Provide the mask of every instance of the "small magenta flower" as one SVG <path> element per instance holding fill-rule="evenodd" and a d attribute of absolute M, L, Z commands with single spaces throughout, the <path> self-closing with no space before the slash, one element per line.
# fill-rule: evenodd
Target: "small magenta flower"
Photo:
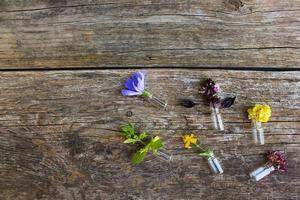
<path fill-rule="evenodd" d="M 132 74 L 131 77 L 126 80 L 124 86 L 126 87 L 121 92 L 123 96 L 141 96 L 148 99 L 149 100 L 157 105 L 158 105 L 164 108 L 167 106 L 167 103 L 154 95 L 145 88 L 145 75 L 143 72 L 139 71 Z"/>
<path fill-rule="evenodd" d="M 217 93 L 221 91 L 219 84 L 215 84 L 212 89 L 214 92 L 215 93 Z"/>

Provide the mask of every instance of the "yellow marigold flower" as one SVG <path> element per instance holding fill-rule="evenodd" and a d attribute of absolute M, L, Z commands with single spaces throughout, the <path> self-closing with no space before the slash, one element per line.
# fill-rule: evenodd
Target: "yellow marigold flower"
<path fill-rule="evenodd" d="M 268 122 L 271 115 L 271 108 L 270 106 L 265 104 L 263 105 L 259 104 L 255 104 L 255 106 L 247 110 L 248 114 L 248 118 L 254 120 L 258 122 Z"/>
<path fill-rule="evenodd" d="M 189 134 L 191 135 L 186 134 L 188 135 L 183 136 L 184 147 L 187 148 L 191 148 L 190 146 L 191 144 L 195 144 L 197 143 L 197 139 L 194 134 Z"/>

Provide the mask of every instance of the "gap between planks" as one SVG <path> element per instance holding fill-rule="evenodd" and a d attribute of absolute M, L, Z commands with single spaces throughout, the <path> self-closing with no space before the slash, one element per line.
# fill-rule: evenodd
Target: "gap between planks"
<path fill-rule="evenodd" d="M 177 66 L 157 66 L 149 67 L 145 66 L 143 67 L 129 66 L 127 67 L 84 67 L 80 68 L 76 67 L 72 67 L 52 68 L 23 68 L 1 69 L 0 67 L 0 72 L 15 72 L 42 71 L 84 71 L 93 70 L 97 71 L 112 70 L 139 70 L 144 69 L 151 70 L 155 70 L 159 69 L 164 70 L 164 69 L 168 70 L 172 69 L 177 70 L 177 69 L 188 70 L 197 70 L 201 71 L 212 70 L 233 71 L 256 71 L 285 72 L 296 71 L 300 71 L 300 67 L 294 68 L 288 68 L 280 67 L 282 68 L 272 67 L 267 67 L 263 68 L 257 67 L 205 67 L 189 66 L 185 67 L 185 66 L 181 67 Z"/>

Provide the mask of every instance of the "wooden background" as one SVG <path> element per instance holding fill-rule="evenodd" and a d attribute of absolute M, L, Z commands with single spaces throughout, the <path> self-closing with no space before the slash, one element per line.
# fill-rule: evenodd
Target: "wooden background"
<path fill-rule="evenodd" d="M 294 0 L 137 0 L 0 0 L 0 200 L 55 199 L 80 200 L 209 199 L 270 199 L 295 200 L 300 198 L 300 175 L 299 171 L 300 149 L 300 0 Z M 140 166 L 132 166 L 130 159 L 134 149 L 123 144 L 117 131 L 119 126 L 128 121 L 135 122 L 139 127 L 158 135 L 164 140 L 166 149 L 174 155 L 174 162 L 166 163 L 149 155 Z M 209 111 L 202 96 L 198 94 L 199 83 L 209 76 L 221 85 L 224 92 L 237 94 L 237 102 L 232 108 L 222 111 L 226 132 L 213 131 Z M 141 99 L 122 97 L 120 93 L 124 80 L 137 69 L 144 69 L 147 73 L 147 86 L 156 94 L 170 103 L 167 111 L 159 110 Z M 212 175 L 206 160 L 197 156 L 195 152 L 183 149 L 181 135 L 194 131 L 199 136 L 206 136 L 205 144 L 213 148 L 225 171 L 224 175 Z M 265 102 L 271 105 L 273 113 L 270 122 L 264 125 L 266 133 L 266 144 L 262 146 L 252 145 L 251 127 L 245 111 L 254 102 Z M 288 172 L 284 174 L 275 173 L 259 182 L 252 182 L 248 176 L 249 172 L 264 163 L 264 153 L 268 150 L 281 150 L 287 154 Z M 178 106 L 180 98 L 190 98 L 199 104 L 195 108 L 188 109 Z"/>

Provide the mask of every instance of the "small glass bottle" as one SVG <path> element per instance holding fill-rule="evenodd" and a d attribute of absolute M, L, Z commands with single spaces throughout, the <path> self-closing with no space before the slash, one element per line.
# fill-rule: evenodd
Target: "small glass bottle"
<path fill-rule="evenodd" d="M 252 123 L 253 125 L 252 130 L 253 140 L 255 144 L 257 144 L 264 145 L 265 143 L 264 135 L 264 131 L 262 127 L 262 123 L 260 122 L 258 122 L 253 120 Z"/>
<path fill-rule="evenodd" d="M 210 167 L 215 174 L 222 174 L 223 172 L 223 170 L 218 160 L 218 159 L 213 156 L 208 158 L 208 163 Z"/>
<path fill-rule="evenodd" d="M 152 103 L 160 107 L 165 109 L 167 107 L 167 103 L 163 100 L 162 100 L 156 96 L 154 95 L 152 95 L 148 97 L 148 100 Z"/>
<path fill-rule="evenodd" d="M 148 101 L 154 105 L 165 109 L 167 107 L 167 103 L 163 100 L 160 99 L 160 98 L 155 95 L 151 93 L 147 90 L 144 91 L 142 96 L 146 98 Z"/>
<path fill-rule="evenodd" d="M 165 161 L 169 162 L 173 160 L 173 156 L 168 153 L 166 149 L 162 148 L 158 149 L 154 154 L 155 156 Z"/>
<path fill-rule="evenodd" d="M 249 176 L 255 180 L 256 181 L 258 181 L 270 174 L 272 172 L 276 170 L 276 168 L 272 165 L 268 164 L 270 165 L 267 165 L 260 167 L 256 169 L 250 173 L 249 172 Z"/>
<path fill-rule="evenodd" d="M 224 130 L 224 126 L 222 118 L 219 107 L 212 104 L 210 104 L 211 112 L 212 119 L 213 123 L 215 129 L 218 130 L 222 131 Z"/>

